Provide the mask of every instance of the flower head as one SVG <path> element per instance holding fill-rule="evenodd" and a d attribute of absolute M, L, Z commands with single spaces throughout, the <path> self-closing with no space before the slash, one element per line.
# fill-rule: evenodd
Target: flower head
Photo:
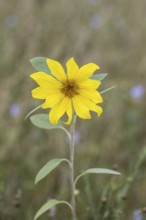
<path fill-rule="evenodd" d="M 11 105 L 9 111 L 10 114 L 12 118 L 17 118 L 19 116 L 20 112 L 20 106 L 17 104 L 15 103 Z"/>
<path fill-rule="evenodd" d="M 56 61 L 51 59 L 47 59 L 47 65 L 50 70 L 52 75 L 50 75 L 44 72 L 37 72 L 30 75 L 31 78 L 36 81 L 39 86 L 32 90 L 32 97 L 38 99 L 45 99 L 45 101 L 42 105 L 42 108 L 45 109 L 50 108 L 49 117 L 51 124 L 57 124 L 59 119 L 66 113 L 68 117 L 66 124 L 70 124 L 72 120 L 73 111 L 77 114 L 77 116 L 83 119 L 91 119 L 90 111 L 94 111 L 100 116 L 102 112 L 102 108 L 96 104 L 102 103 L 103 101 L 101 96 L 97 89 L 101 83 L 100 81 L 96 80 L 90 78 L 95 71 L 99 69 L 99 66 L 93 63 L 89 63 L 79 68 L 73 57 L 67 61 L 66 65 L 67 69 L 67 74 L 60 63 Z"/>
<path fill-rule="evenodd" d="M 143 85 L 139 84 L 134 86 L 133 86 L 130 91 L 130 94 L 133 99 L 138 100 L 142 99 L 144 95 L 145 91 L 145 89 Z"/>
<path fill-rule="evenodd" d="M 142 220 L 143 219 L 142 214 L 139 210 L 135 210 L 133 214 L 133 219 L 136 220 Z"/>

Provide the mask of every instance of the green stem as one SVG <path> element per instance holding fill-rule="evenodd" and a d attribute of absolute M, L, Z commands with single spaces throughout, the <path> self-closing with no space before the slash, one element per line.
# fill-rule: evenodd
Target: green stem
<path fill-rule="evenodd" d="M 72 220 L 77 220 L 76 214 L 76 210 L 75 195 L 75 190 L 74 175 L 74 136 L 75 126 L 76 120 L 76 116 L 75 116 L 71 125 L 70 132 L 71 137 L 70 140 L 70 176 L 71 192 L 71 197 L 72 213 Z"/>

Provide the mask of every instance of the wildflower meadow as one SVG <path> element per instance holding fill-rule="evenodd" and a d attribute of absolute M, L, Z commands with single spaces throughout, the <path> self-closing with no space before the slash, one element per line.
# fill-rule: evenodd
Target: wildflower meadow
<path fill-rule="evenodd" d="M 146 220 L 146 136 L 146 121 L 145 117 L 146 107 L 145 99 L 146 95 L 146 69 L 145 40 L 146 29 L 145 20 L 145 1 L 128 1 L 82 0 L 78 1 L 64 0 L 57 1 L 37 0 L 13 0 L 12 2 L 0 1 L 0 24 L 1 28 L 0 41 L 0 51 L 1 55 L 0 64 L 1 73 L 0 98 L 1 102 L 0 109 L 1 124 L 0 137 L 0 220 L 31 220 L 36 219 L 51 220 Z"/>

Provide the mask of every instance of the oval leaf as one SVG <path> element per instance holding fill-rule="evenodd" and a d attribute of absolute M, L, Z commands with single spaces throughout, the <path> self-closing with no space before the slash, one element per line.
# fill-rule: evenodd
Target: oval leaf
<path fill-rule="evenodd" d="M 37 212 L 34 218 L 34 220 L 35 220 L 39 217 L 45 212 L 47 211 L 54 206 L 60 204 L 65 204 L 70 207 L 71 211 L 72 209 L 72 207 L 68 202 L 64 201 L 60 201 L 53 199 L 48 201 L 47 201 Z"/>
<path fill-rule="evenodd" d="M 46 63 L 47 58 L 45 57 L 36 57 L 31 59 L 30 60 L 30 61 L 32 65 L 36 70 L 44 72 L 50 75 L 51 75 L 51 72 L 48 66 L 47 65 L 47 61 Z"/>
<path fill-rule="evenodd" d="M 59 123 L 56 125 L 50 123 L 49 119 L 48 114 L 40 113 L 41 114 L 37 114 L 30 117 L 30 119 L 33 125 L 35 125 L 37 127 L 44 129 L 61 129 L 65 131 L 69 138 L 70 140 L 70 134 L 67 129 L 64 128 L 60 120 Z"/>
<path fill-rule="evenodd" d="M 30 119 L 33 125 L 35 125 L 37 127 L 45 129 L 55 129 L 60 128 L 62 127 L 62 123 L 60 121 L 59 124 L 55 125 L 51 124 L 49 120 L 48 114 L 40 113 L 41 114 L 36 114 L 30 117 Z"/>
<path fill-rule="evenodd" d="M 101 73 L 99 74 L 95 74 L 90 78 L 92 79 L 101 81 L 109 74 L 107 73 Z"/>
<path fill-rule="evenodd" d="M 108 169 L 102 168 L 92 168 L 88 169 L 76 177 L 75 181 L 75 185 L 80 178 L 81 177 L 87 174 L 91 174 L 89 173 L 94 174 L 109 174 L 120 175 L 120 173 L 116 171 Z"/>
<path fill-rule="evenodd" d="M 37 183 L 45 177 L 55 169 L 61 162 L 65 161 L 69 164 L 70 164 L 69 160 L 62 158 L 64 159 L 54 159 L 50 161 L 42 167 L 42 169 L 40 170 L 36 176 L 35 180 L 35 184 Z"/>

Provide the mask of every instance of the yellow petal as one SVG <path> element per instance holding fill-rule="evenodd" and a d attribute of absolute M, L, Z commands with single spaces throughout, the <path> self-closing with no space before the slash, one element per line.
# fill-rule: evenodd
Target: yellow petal
<path fill-rule="evenodd" d="M 64 98 L 64 95 L 59 92 L 56 93 L 50 94 L 49 94 L 46 99 L 46 100 L 42 106 L 43 109 L 50 108 L 52 108 Z"/>
<path fill-rule="evenodd" d="M 88 106 L 89 110 L 93 111 L 97 113 L 98 117 L 100 116 L 102 112 L 102 108 L 99 106 L 95 104 L 87 98 L 83 96 L 82 98 L 82 102 L 87 106 Z"/>
<path fill-rule="evenodd" d="M 81 90 L 83 88 L 88 89 L 89 88 L 96 89 L 100 86 L 101 82 L 97 80 L 87 79 L 82 81 L 81 80 L 80 85 L 79 83 Z"/>
<path fill-rule="evenodd" d="M 80 89 L 80 95 L 81 95 L 90 99 L 92 99 L 90 100 L 97 104 L 98 103 L 102 103 L 103 101 L 103 100 L 99 92 L 95 90 L 91 89 L 86 90 L 88 89 Z"/>
<path fill-rule="evenodd" d="M 79 70 L 79 68 L 77 64 L 74 59 L 75 58 L 70 58 L 66 64 L 67 67 L 67 71 L 68 79 L 74 79 L 76 77 Z"/>
<path fill-rule="evenodd" d="M 49 94 L 48 90 L 44 88 L 40 87 L 38 87 L 32 90 L 32 97 L 38 99 L 46 99 L 46 98 Z"/>
<path fill-rule="evenodd" d="M 35 80 L 38 84 L 39 85 L 42 87 L 49 87 L 49 88 L 51 87 L 56 88 L 60 87 L 61 83 L 54 78 L 43 72 L 37 72 L 32 74 L 31 73 L 30 77 Z"/>
<path fill-rule="evenodd" d="M 69 125 L 70 124 L 72 120 L 72 116 L 73 112 L 72 110 L 73 108 L 71 99 L 69 99 L 68 104 L 66 111 L 66 112 L 68 116 L 68 120 L 65 122 L 63 123 Z"/>
<path fill-rule="evenodd" d="M 82 101 L 82 97 L 80 96 L 76 96 L 72 98 L 73 104 L 74 109 L 76 113 L 80 118 L 85 119 L 89 119 L 91 118 L 91 114 L 90 116 L 88 105 L 87 107 Z"/>
<path fill-rule="evenodd" d="M 96 70 L 100 69 L 99 68 L 99 66 L 93 63 L 88 63 L 90 64 L 87 64 L 83 66 L 79 69 L 78 76 L 78 80 L 81 80 L 91 77 L 95 71 Z"/>
<path fill-rule="evenodd" d="M 54 76 L 60 81 L 65 81 L 66 79 L 66 75 L 62 66 L 59 62 L 51 59 L 47 59 L 47 63 L 50 70 L 53 76 Z"/>
<path fill-rule="evenodd" d="M 54 124 L 58 124 L 58 120 L 62 117 L 66 110 L 68 105 L 68 100 L 69 100 L 66 96 L 62 101 L 58 103 L 50 110 L 49 117 L 51 123 Z"/>

